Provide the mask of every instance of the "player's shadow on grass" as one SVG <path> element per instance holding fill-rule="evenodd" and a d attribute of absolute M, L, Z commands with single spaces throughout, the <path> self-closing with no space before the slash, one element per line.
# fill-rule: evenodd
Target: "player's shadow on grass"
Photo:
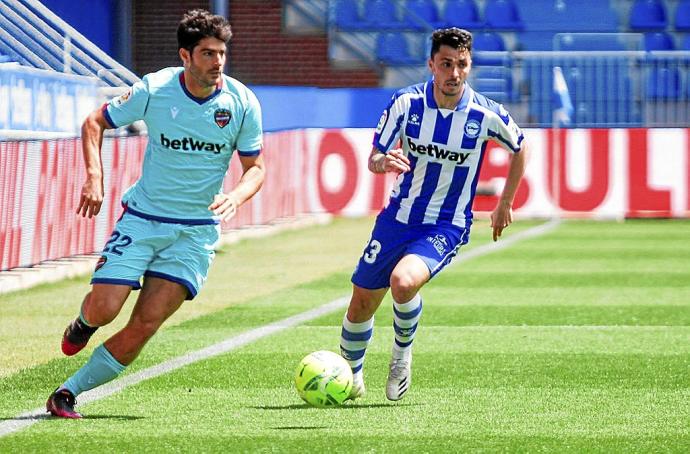
<path fill-rule="evenodd" d="M 396 406 L 396 407 L 411 406 L 417 406 L 421 404 L 405 403 L 380 403 L 364 404 L 359 403 L 355 404 L 347 404 L 338 406 L 318 408 L 321 410 L 327 410 L 331 409 L 336 410 L 352 410 L 370 408 L 386 408 Z M 289 405 L 276 405 L 254 406 L 249 408 L 261 410 L 307 410 L 317 408 L 306 404 L 293 404 Z"/>

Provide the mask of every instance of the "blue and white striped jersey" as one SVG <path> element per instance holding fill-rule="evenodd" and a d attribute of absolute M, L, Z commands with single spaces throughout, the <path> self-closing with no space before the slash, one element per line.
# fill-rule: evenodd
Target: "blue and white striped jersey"
<path fill-rule="evenodd" d="M 463 95 L 455 110 L 439 108 L 434 100 L 432 81 L 403 88 L 395 93 L 389 105 L 382 114 L 374 136 L 373 146 L 385 154 L 401 140 L 403 151 L 410 161 L 411 170 L 398 176 L 388 204 L 380 214 L 406 224 L 451 224 L 461 227 L 470 226 L 473 214 L 471 209 L 479 176 L 479 172 L 488 140 L 494 140 L 504 148 L 513 152 L 519 152 L 523 138 L 523 133 L 503 106 L 474 91 L 466 82 Z"/>

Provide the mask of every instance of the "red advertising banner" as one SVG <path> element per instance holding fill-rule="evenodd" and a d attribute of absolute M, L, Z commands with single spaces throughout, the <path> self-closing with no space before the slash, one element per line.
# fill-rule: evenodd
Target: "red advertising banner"
<path fill-rule="evenodd" d="M 515 214 L 524 217 L 550 217 L 554 215 L 601 218 L 646 217 L 690 217 L 690 142 L 688 129 L 617 129 L 539 130 L 524 130 L 532 153 L 528 168 L 514 203 Z M 123 192 L 138 178 L 146 144 L 146 137 L 106 138 L 103 145 L 106 195 L 100 215 L 93 219 L 84 219 L 75 213 L 84 176 L 80 139 L 21 142 L 0 142 L 0 270 L 35 264 L 42 261 L 95 252 L 104 244 L 121 212 L 120 199 Z M 377 212 L 385 204 L 394 179 L 392 175 L 373 175 L 367 169 L 367 160 L 371 147 L 372 131 L 368 129 L 306 129 L 265 134 L 264 156 L 267 167 L 267 176 L 262 190 L 229 221 L 222 225 L 225 230 L 266 223 L 276 219 L 306 213 L 326 212 L 346 216 L 360 216 Z M 486 148 L 479 184 L 494 188 L 499 195 L 509 163 L 509 153 L 493 143 Z M 239 180 L 241 172 L 240 160 L 233 158 L 224 186 L 229 189 Z M 491 211 L 498 196 L 483 195 L 475 199 L 475 211 Z"/>

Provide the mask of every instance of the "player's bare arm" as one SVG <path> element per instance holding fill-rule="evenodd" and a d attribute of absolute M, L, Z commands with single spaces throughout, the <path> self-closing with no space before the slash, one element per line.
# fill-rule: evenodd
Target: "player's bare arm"
<path fill-rule="evenodd" d="M 242 177 L 233 190 L 226 194 L 220 194 L 216 195 L 212 204 L 208 207 L 216 216 L 220 216 L 221 220 L 225 221 L 231 219 L 236 213 L 238 208 L 245 202 L 258 192 L 263 183 L 265 175 L 265 166 L 262 154 L 257 156 L 239 156 L 243 171 Z"/>
<path fill-rule="evenodd" d="M 410 169 L 410 162 L 401 149 L 394 149 L 385 154 L 380 151 L 375 147 L 373 147 L 369 157 L 368 166 L 369 170 L 373 173 L 379 173 L 394 172 L 398 174 L 408 172 Z"/>
<path fill-rule="evenodd" d="M 86 180 L 82 187 L 81 195 L 79 205 L 76 212 L 84 217 L 88 216 L 90 218 L 97 215 L 100 211 L 104 196 L 103 177 L 103 170 L 101 156 L 101 147 L 104 131 L 110 127 L 103 113 L 102 108 L 98 108 L 87 117 L 82 126 L 82 147 L 83 155 L 86 171 Z"/>
<path fill-rule="evenodd" d="M 529 149 L 525 140 L 519 152 L 512 155 L 507 178 L 504 187 L 502 194 L 496 207 L 491 214 L 491 225 L 493 232 L 493 241 L 497 241 L 501 235 L 503 230 L 511 224 L 513 220 L 512 215 L 512 204 L 520 182 L 526 167 L 529 154 Z"/>

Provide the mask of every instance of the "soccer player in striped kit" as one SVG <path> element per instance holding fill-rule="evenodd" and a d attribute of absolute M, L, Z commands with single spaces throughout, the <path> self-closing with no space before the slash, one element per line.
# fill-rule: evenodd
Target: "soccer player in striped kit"
<path fill-rule="evenodd" d="M 350 399 L 364 396 L 363 363 L 367 347 L 372 337 L 375 311 L 390 288 L 393 300 L 395 338 L 386 389 L 387 398 L 394 401 L 403 398 L 411 383 L 412 345 L 422 311 L 421 288 L 450 262 L 460 247 L 468 242 L 472 220 L 472 204 L 487 141 L 493 140 L 512 154 L 506 182 L 498 203 L 491 215 L 494 242 L 512 222 L 512 202 L 526 166 L 528 150 L 522 132 L 503 106 L 474 91 L 466 81 L 472 66 L 472 34 L 457 27 L 433 31 L 429 65 L 433 77 L 429 81 L 398 90 L 384 111 L 377 126 L 368 163 L 369 170 L 374 173 L 394 172 L 398 174 L 388 205 L 379 213 L 370 238 L 352 276 L 353 291 L 348 309 L 343 321 L 340 343 L 342 356 L 349 362 L 355 376 Z M 392 148 L 400 142 L 402 149 Z"/>

